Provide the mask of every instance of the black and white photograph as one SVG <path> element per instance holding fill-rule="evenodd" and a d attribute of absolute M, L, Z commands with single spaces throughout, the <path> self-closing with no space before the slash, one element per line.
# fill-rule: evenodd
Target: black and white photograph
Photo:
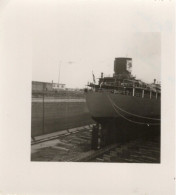
<path fill-rule="evenodd" d="M 83 195 L 175 195 L 175 148 L 176 135 L 175 130 L 175 11 L 175 0 L 41 0 L 0 0 L 0 140 L 0 195 L 41 195 Z"/>
<path fill-rule="evenodd" d="M 32 140 L 31 145 L 31 161 L 38 161 L 99 162 L 160 163 L 160 134 L 161 102 L 161 82 L 160 78 L 161 56 L 161 34 L 149 32 L 147 33 L 136 33 L 130 34 L 126 33 L 112 32 L 107 33 L 106 29 L 99 34 L 96 30 L 89 34 L 86 24 L 86 32 L 81 23 L 77 30 L 68 31 L 63 27 L 64 34 L 56 34 L 51 31 L 46 35 L 44 35 L 35 43 L 35 52 L 33 58 L 33 68 L 32 95 L 31 136 Z M 65 39 L 66 34 L 69 36 L 69 40 Z M 58 22 L 58 31 L 61 24 Z M 40 54 L 44 51 L 44 56 Z M 52 37 L 50 33 L 54 34 Z"/>

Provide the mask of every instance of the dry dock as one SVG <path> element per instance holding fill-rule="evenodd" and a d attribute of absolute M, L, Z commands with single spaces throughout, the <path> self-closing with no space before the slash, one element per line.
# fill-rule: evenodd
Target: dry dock
<path fill-rule="evenodd" d="M 91 143 L 92 129 L 93 125 L 89 125 L 62 131 L 42 136 L 36 136 L 34 141 L 33 139 L 31 143 L 32 144 L 31 149 L 31 161 L 51 161 L 74 162 L 105 162 L 128 163 L 160 163 L 160 139 L 158 135 L 151 136 L 146 138 L 147 137 L 142 137 L 135 140 L 123 143 L 113 144 L 103 148 L 96 150 L 91 150 Z"/>
<path fill-rule="evenodd" d="M 160 128 L 136 126 L 129 123 L 129 124 L 122 120 L 118 123 L 116 127 L 108 126 L 107 132 L 111 132 L 111 134 L 97 130 L 97 125 L 91 118 L 91 116 L 87 108 L 84 95 L 79 93 L 79 96 L 71 95 L 72 96 L 64 95 L 63 92 L 56 94 L 50 94 L 44 93 L 38 94 L 33 94 L 32 102 L 31 135 L 31 161 L 43 161 L 78 162 L 102 162 L 137 163 L 160 163 Z"/>

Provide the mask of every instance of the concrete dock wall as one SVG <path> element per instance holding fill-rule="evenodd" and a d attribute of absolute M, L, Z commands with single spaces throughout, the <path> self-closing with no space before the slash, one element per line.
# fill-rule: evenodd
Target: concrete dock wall
<path fill-rule="evenodd" d="M 90 115 L 85 102 L 70 102 L 72 101 L 66 102 L 45 102 L 39 101 L 41 102 L 32 102 L 31 113 L 32 111 L 31 122 L 31 136 L 35 136 L 49 133 L 65 129 L 72 128 L 80 126 L 89 124 L 93 122 Z"/>

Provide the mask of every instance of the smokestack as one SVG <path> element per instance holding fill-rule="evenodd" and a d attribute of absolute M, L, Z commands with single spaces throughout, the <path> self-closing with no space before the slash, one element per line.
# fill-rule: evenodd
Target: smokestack
<path fill-rule="evenodd" d="M 156 84 L 156 79 L 154 79 L 154 84 Z"/>
<path fill-rule="evenodd" d="M 129 74 L 127 75 L 131 74 L 132 66 L 132 58 L 126 58 L 120 57 L 122 58 L 115 58 L 114 63 L 114 71 L 115 75 L 122 74 Z"/>

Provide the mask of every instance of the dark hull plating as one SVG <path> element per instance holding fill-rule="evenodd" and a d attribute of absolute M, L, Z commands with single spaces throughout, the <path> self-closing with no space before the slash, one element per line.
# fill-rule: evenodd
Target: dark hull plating
<path fill-rule="evenodd" d="M 145 125 L 149 126 L 152 125 L 160 125 L 160 99 L 152 98 L 153 99 L 131 96 L 119 94 L 115 94 L 108 92 L 95 92 L 91 91 L 86 93 L 86 99 L 87 105 L 93 119 L 97 122 L 102 124 L 107 122 L 110 123 L 115 123 L 119 124 L 123 122 L 138 125 Z"/>

